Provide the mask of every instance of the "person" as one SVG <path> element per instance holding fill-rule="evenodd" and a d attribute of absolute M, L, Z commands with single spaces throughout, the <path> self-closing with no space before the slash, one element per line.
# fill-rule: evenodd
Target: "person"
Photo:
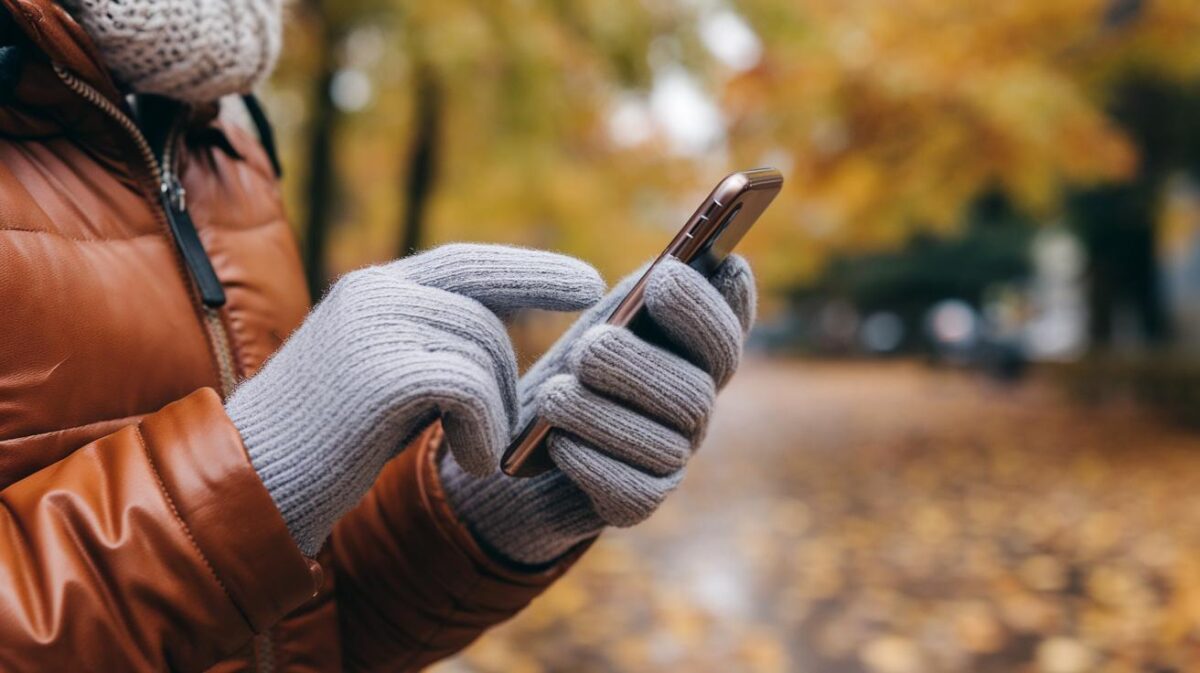
<path fill-rule="evenodd" d="M 4 0 L 0 15 L 0 552 L 0 671 L 392 671 L 416 669 L 456 652 L 495 624 L 515 614 L 572 565 L 606 526 L 631 526 L 647 518 L 678 484 L 707 424 L 716 392 L 735 370 L 754 311 L 754 283 L 746 262 L 731 257 L 710 280 L 679 263 L 663 264 L 645 291 L 648 312 L 672 344 L 659 347 L 602 322 L 633 278 L 608 292 L 592 267 L 559 254 L 499 246 L 455 244 L 348 273 L 310 310 L 294 241 L 282 209 L 269 132 L 233 125 L 219 100 L 249 91 L 269 73 L 280 49 L 281 0 Z M 501 319 L 522 308 L 587 311 L 551 350 L 521 379 Z M 511 479 L 497 471 L 498 456 L 518 426 L 536 413 L 554 424 L 548 445 L 555 469 L 534 479 Z"/>

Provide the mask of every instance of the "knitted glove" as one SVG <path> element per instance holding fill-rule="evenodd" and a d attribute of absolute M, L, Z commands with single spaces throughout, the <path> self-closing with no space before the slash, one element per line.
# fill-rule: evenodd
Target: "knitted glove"
<path fill-rule="evenodd" d="M 461 462 L 447 456 L 439 468 L 449 500 L 483 546 L 519 564 L 540 565 L 554 560 L 581 541 L 597 534 L 606 525 L 631 526 L 647 518 L 680 482 L 687 462 L 703 437 L 716 392 L 737 369 L 744 336 L 753 322 L 755 303 L 753 276 L 747 264 L 737 256 L 728 258 L 710 281 L 681 262 L 671 260 L 657 266 L 644 291 L 647 313 L 672 344 L 670 350 L 644 341 L 627 329 L 602 324 L 642 273 L 627 277 L 610 295 L 585 314 L 521 380 L 522 425 L 535 413 L 555 426 L 547 440 L 555 469 L 531 479 L 516 479 L 497 473 L 481 478 L 466 473 Z"/>
<path fill-rule="evenodd" d="M 282 0 L 63 0 L 62 4 L 74 15 L 93 40 L 116 77 L 136 92 L 157 94 L 188 102 L 205 103 L 229 94 L 247 92 L 270 73 L 278 56 L 282 39 Z"/>
<path fill-rule="evenodd" d="M 304 554 L 314 555 L 336 521 L 362 498 L 388 460 L 434 418 L 441 416 L 448 444 L 463 469 L 480 474 L 492 472 L 515 427 L 517 369 L 511 343 L 498 315 L 524 307 L 574 311 L 595 304 L 605 286 L 596 271 L 582 262 L 556 254 L 496 246 L 450 245 L 398 261 L 353 272 L 341 278 L 261 371 L 238 387 L 226 403 L 226 410 L 242 436 L 251 461 Z"/>

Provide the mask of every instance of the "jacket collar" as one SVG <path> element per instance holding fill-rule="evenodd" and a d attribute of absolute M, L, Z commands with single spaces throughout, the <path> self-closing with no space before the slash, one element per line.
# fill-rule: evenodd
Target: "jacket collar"
<path fill-rule="evenodd" d="M 0 0 L 16 25 L 21 30 L 44 59 L 64 68 L 111 100 L 114 104 L 123 105 L 123 98 L 111 74 L 105 66 L 94 43 L 84 30 L 65 9 L 51 0 Z"/>
<path fill-rule="evenodd" d="M 0 87 L 6 82 L 11 90 L 0 94 L 0 133 L 9 137 L 38 139 L 65 135 L 88 150 L 110 170 L 134 180 L 147 168 L 130 134 L 94 103 L 86 100 L 63 81 L 56 72 L 57 67 L 92 88 L 99 96 L 131 119 L 136 118 L 133 111 L 90 37 L 68 12 L 52 0 L 0 0 L 0 44 L 11 43 L 21 52 L 11 59 L 0 59 L 0 66 L 17 70 L 0 78 Z M 199 140 L 221 147 L 229 146 L 221 131 L 210 125 L 220 110 L 215 103 L 187 108 L 184 127 Z"/>
<path fill-rule="evenodd" d="M 17 71 L 6 78 L 11 84 L 0 105 L 0 133 L 12 138 L 39 139 L 60 136 L 70 137 L 115 173 L 134 178 L 140 171 L 136 147 L 126 132 L 97 106 L 69 88 L 54 71 L 56 66 L 87 85 L 123 113 L 129 114 L 129 106 L 91 39 L 77 22 L 60 6 L 51 0 L 0 0 L 0 21 L 9 24 L 4 38 L 20 52 L 6 64 Z"/>

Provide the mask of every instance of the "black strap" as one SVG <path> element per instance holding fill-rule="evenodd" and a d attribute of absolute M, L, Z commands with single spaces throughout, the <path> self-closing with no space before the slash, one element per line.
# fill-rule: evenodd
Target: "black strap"
<path fill-rule="evenodd" d="M 254 94 L 245 94 L 242 99 L 259 136 L 260 142 L 267 154 L 277 179 L 282 177 L 282 167 L 278 157 L 273 130 L 260 102 Z"/>
<path fill-rule="evenodd" d="M 0 9 L 0 103 L 11 100 L 13 93 L 21 75 L 23 62 L 23 51 L 17 38 L 15 25 L 11 16 L 6 10 Z"/>
<path fill-rule="evenodd" d="M 184 112 L 182 104 L 170 98 L 151 94 L 137 94 L 134 98 L 132 106 L 136 122 L 149 144 L 157 160 L 162 160 L 168 134 Z"/>
<path fill-rule="evenodd" d="M 10 100 L 21 75 L 22 57 L 22 52 L 19 46 L 13 45 L 0 46 L 0 101 L 6 101 Z"/>

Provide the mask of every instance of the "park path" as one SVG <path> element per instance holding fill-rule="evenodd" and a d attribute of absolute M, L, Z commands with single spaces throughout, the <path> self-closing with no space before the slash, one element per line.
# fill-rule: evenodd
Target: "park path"
<path fill-rule="evenodd" d="M 1072 406 L 1044 385 L 1000 386 L 960 372 L 937 371 L 914 363 L 814 363 L 750 360 L 722 396 L 708 439 L 679 493 L 650 521 L 635 529 L 607 534 L 577 568 L 523 614 L 438 671 L 808 671 L 816 673 L 1120 673 L 1200 670 L 1200 436 L 1173 429 L 1134 409 Z"/>

